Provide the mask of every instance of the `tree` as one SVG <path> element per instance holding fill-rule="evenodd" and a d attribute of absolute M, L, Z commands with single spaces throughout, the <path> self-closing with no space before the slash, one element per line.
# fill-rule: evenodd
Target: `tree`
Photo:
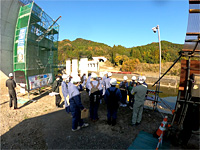
<path fill-rule="evenodd" d="M 139 59 L 130 59 L 126 61 L 123 63 L 121 70 L 123 71 L 130 72 L 136 71 L 135 70 L 138 64 L 140 64 L 140 63 Z"/>
<path fill-rule="evenodd" d="M 120 66 L 118 65 L 123 65 L 123 62 L 128 60 L 129 58 L 125 55 L 119 55 L 115 57 L 115 65 Z"/>

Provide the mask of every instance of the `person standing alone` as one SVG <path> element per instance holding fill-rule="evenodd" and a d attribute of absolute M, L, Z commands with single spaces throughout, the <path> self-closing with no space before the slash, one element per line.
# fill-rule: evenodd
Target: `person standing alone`
<path fill-rule="evenodd" d="M 59 108 L 60 107 L 61 97 L 59 93 L 60 79 L 60 77 L 58 76 L 56 76 L 56 80 L 53 82 L 52 91 L 56 93 L 55 96 L 55 103 L 57 108 Z"/>
<path fill-rule="evenodd" d="M 10 99 L 9 104 L 10 109 L 13 105 L 13 102 L 11 101 L 14 101 L 14 109 L 17 109 L 17 100 L 15 88 L 16 88 L 16 83 L 13 79 L 13 73 L 10 73 L 9 76 L 9 78 L 6 82 L 6 87 L 8 87 L 8 91 Z"/>

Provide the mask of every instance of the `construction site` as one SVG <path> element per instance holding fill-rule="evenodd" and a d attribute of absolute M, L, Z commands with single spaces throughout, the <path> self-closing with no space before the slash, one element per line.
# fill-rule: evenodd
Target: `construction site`
<path fill-rule="evenodd" d="M 146 105 L 143 111 L 143 118 L 140 125 L 133 127 L 130 122 L 133 110 L 121 106 L 118 111 L 117 126 L 110 126 L 106 124 L 107 116 L 107 108 L 104 100 L 99 107 L 99 121 L 93 122 L 88 118 L 84 120 L 89 123 L 89 127 L 76 132 L 71 132 L 72 118 L 71 114 L 66 114 L 64 103 L 64 99 L 62 94 L 61 108 L 55 108 L 55 98 L 49 95 L 52 91 L 52 84 L 55 79 L 55 75 L 59 74 L 58 70 L 59 66 L 58 57 L 59 23 L 60 16 L 53 18 L 32 0 L 6 0 L 1 2 L 1 37 L 0 62 L 1 66 L 0 73 L 0 122 L 1 149 L 181 149 L 199 149 L 199 125 L 200 83 L 200 21 L 195 18 L 200 18 L 200 0 L 189 0 L 188 22 L 185 41 L 183 49 L 179 52 L 179 56 L 161 77 L 149 80 L 149 82 L 155 90 L 148 89 L 146 100 Z M 172 108 L 163 98 L 159 97 L 161 93 L 166 91 L 160 91 L 160 82 L 168 72 L 179 60 L 181 63 L 181 70 L 179 83 L 175 83 L 178 87 L 178 93 L 175 101 L 171 102 L 175 105 Z M 71 73 L 87 74 L 90 72 L 95 72 L 99 75 L 102 73 L 98 70 L 90 71 L 84 69 L 89 67 L 88 63 L 93 64 L 99 67 L 100 63 L 84 61 L 87 59 L 83 58 L 80 60 L 74 59 L 66 61 L 65 71 Z M 7 88 L 4 84 L 8 78 L 8 74 L 13 71 L 14 79 L 17 84 L 17 90 L 18 110 L 8 109 L 9 97 Z M 85 108 L 90 108 L 89 97 L 87 93 L 84 89 L 81 93 L 81 100 Z M 113 77 L 119 80 L 125 74 L 114 72 L 111 67 L 109 72 L 113 72 Z M 181 137 L 188 137 L 187 144 L 183 144 L 185 139 Z M 109 67 L 104 67 L 104 71 L 109 71 Z M 72 67 L 73 63 L 81 68 Z M 126 74 L 129 78 L 134 74 Z M 165 79 L 166 85 L 171 84 Z M 160 131 L 161 135 L 155 135 Z M 66 62 L 70 62 L 69 66 Z M 62 93 L 61 86 L 60 93 Z M 106 58 L 102 57 L 101 60 Z"/>

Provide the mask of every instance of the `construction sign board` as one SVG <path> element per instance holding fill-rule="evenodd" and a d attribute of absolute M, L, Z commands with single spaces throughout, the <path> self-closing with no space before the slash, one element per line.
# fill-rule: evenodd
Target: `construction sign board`
<path fill-rule="evenodd" d="M 39 88 L 40 88 L 49 84 L 52 83 L 53 79 L 52 78 L 52 73 L 48 73 L 46 74 L 42 74 L 33 76 L 29 76 L 28 78 L 29 86 L 29 90 L 33 90 Z"/>

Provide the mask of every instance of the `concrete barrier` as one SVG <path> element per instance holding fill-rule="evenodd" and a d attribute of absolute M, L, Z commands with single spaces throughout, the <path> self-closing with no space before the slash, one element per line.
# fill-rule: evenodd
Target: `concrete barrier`
<path fill-rule="evenodd" d="M 179 84 L 180 79 L 178 78 L 180 77 L 165 77 L 163 78 L 162 78 L 160 82 L 160 86 L 165 87 L 173 88 L 177 88 Z M 132 76 L 136 76 L 137 79 L 139 75 L 140 74 L 122 74 L 112 73 L 112 78 L 116 78 L 118 81 L 122 81 L 124 76 L 127 76 L 128 77 L 128 81 L 131 81 Z M 158 77 L 156 77 L 146 76 L 146 83 L 149 85 L 153 85 L 158 79 Z"/>

